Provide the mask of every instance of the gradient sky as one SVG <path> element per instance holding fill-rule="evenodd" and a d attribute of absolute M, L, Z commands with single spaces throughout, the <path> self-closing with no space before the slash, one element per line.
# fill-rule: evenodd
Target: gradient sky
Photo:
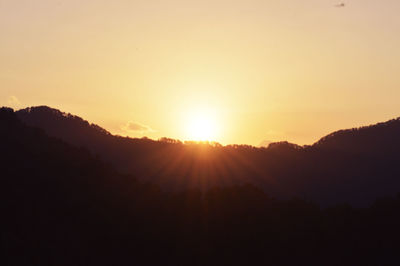
<path fill-rule="evenodd" d="M 223 144 L 235 143 L 257 145 L 266 140 L 271 141 L 286 140 L 301 144 L 310 144 L 326 134 L 338 129 L 370 124 L 400 116 L 400 0 L 347 0 L 345 9 L 333 7 L 341 1 L 323 0 L 142 0 L 0 0 L 0 104 L 18 108 L 37 105 L 48 105 L 80 116 L 117 134 L 137 137 L 146 136 L 157 139 L 164 136 L 173 138 L 188 139 L 185 127 L 189 120 L 198 113 L 206 112 L 214 118 L 219 128 L 215 139 Z"/>

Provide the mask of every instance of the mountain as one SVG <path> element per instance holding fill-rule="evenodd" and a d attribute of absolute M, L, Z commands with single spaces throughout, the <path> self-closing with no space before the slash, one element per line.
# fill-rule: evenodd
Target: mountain
<path fill-rule="evenodd" d="M 337 131 L 322 138 L 313 145 L 303 147 L 286 142 L 272 143 L 266 148 L 259 148 L 243 145 L 234 145 L 226 146 L 203 144 L 184 144 L 178 141 L 166 139 L 162 141 L 155 141 L 147 139 L 135 139 L 115 136 L 103 129 L 71 114 L 67 114 L 51 108 L 42 106 L 24 109 L 16 112 L 17 117 L 27 125 L 40 128 L 50 136 L 58 138 L 78 147 L 84 147 L 122 172 L 135 175 L 139 180 L 155 183 L 168 190 L 180 190 L 188 188 L 199 188 L 206 190 L 212 187 L 249 183 L 259 186 L 270 195 L 284 199 L 295 195 L 314 200 L 325 205 L 348 202 L 356 206 L 367 206 L 380 196 L 394 195 L 400 191 L 400 158 L 397 153 L 400 149 L 400 120 L 397 119 L 362 128 Z"/>
<path fill-rule="evenodd" d="M 248 149 L 250 153 L 253 147 L 243 146 L 234 146 L 224 149 L 216 145 L 198 145 L 194 143 L 185 145 L 179 141 L 165 138 L 160 141 L 156 141 L 148 139 L 138 139 L 111 135 L 109 132 L 76 116 L 61 112 L 55 109 L 44 106 L 23 109 L 16 112 L 17 117 L 27 125 L 42 129 L 47 135 L 61 139 L 68 143 L 78 147 L 84 147 L 103 160 L 110 163 L 120 171 L 129 174 L 133 174 L 143 181 L 155 182 L 170 190 L 199 187 L 207 188 L 219 185 L 226 185 L 247 182 L 242 178 L 246 176 L 251 177 L 254 170 L 244 165 L 251 163 L 241 159 Z M 233 156 L 223 156 L 228 151 Z M 243 150 L 243 154 L 239 154 L 238 150 Z M 224 169 L 215 169 L 222 166 Z M 228 165 L 225 170 L 225 164 Z"/>
<path fill-rule="evenodd" d="M 371 154 L 389 156 L 392 154 L 397 153 L 400 147 L 400 118 L 393 119 L 386 122 L 358 128 L 336 131 L 322 138 L 312 146 L 316 148 L 334 151 L 340 150 L 356 154 Z"/>
<path fill-rule="evenodd" d="M 106 255 L 97 260 L 99 251 L 114 253 L 107 239 L 116 238 L 125 227 L 124 222 L 131 221 L 130 226 L 150 230 L 144 221 L 137 218 L 150 219 L 143 214 L 152 215 L 154 207 L 152 203 L 140 204 L 143 199 L 151 197 L 156 189 L 151 186 L 138 183 L 134 177 L 119 174 L 111 167 L 95 158 L 85 149 L 72 146 L 61 140 L 47 136 L 43 130 L 27 126 L 18 119 L 12 109 L 0 108 L 0 144 L 1 148 L 0 159 L 1 172 L 0 179 L 0 206 L 2 218 L 0 222 L 1 247 L 0 265 L 109 265 L 113 263 L 123 265 L 124 261 L 118 262 L 118 255 L 114 254 L 111 262 Z M 136 240 L 146 245 L 143 237 L 138 236 Z M 156 230 L 156 224 L 152 223 L 152 230 Z"/>
<path fill-rule="evenodd" d="M 112 165 L 103 162 L 84 147 L 77 147 L 58 138 L 51 137 L 42 129 L 29 126 L 20 120 L 12 109 L 0 107 L 0 167 L 0 206 L 2 217 L 0 223 L 1 265 L 29 266 L 34 265 L 85 265 L 90 266 L 127 265 L 305 265 L 399 265 L 398 247 L 400 215 L 400 196 L 380 198 L 367 208 L 354 208 L 347 204 L 323 209 L 311 201 L 298 198 L 285 200 L 272 198 L 255 186 L 227 184 L 223 187 L 211 187 L 206 191 L 200 189 L 184 189 L 179 192 L 162 192 L 157 185 L 138 182 L 135 175 L 120 174 Z M 201 167 L 210 166 L 217 156 L 239 156 L 242 163 L 249 155 L 255 160 L 260 154 L 260 163 L 265 163 L 272 175 L 279 170 L 281 179 L 285 177 L 287 168 L 291 174 L 298 173 L 292 180 L 297 186 L 299 177 L 304 178 L 303 173 L 310 165 L 329 173 L 333 161 L 343 171 L 342 162 L 360 169 L 356 163 L 364 163 L 364 157 L 357 161 L 352 153 L 347 157 L 341 157 L 346 153 L 313 147 L 303 148 L 287 143 L 276 144 L 273 149 L 257 149 L 245 146 L 223 147 L 191 144 L 184 145 L 170 139 L 163 142 L 149 142 L 158 148 L 164 147 L 165 156 L 179 156 L 178 149 L 191 159 L 196 159 L 197 168 L 190 172 L 201 174 Z M 232 173 L 249 164 L 226 165 L 225 171 Z M 382 168 L 377 176 L 387 181 L 387 168 Z M 376 174 L 360 175 L 365 183 Z M 396 179 L 387 184 L 396 187 Z M 89 126 L 78 119 L 80 125 Z M 164 161 L 157 157 L 153 162 Z M 354 171 L 343 175 L 351 174 L 358 177 Z M 338 189 L 331 182 L 332 190 Z"/>

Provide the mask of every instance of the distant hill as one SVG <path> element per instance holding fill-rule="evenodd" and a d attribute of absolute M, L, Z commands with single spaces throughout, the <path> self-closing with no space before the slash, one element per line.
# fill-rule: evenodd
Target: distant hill
<path fill-rule="evenodd" d="M 327 150 L 338 150 L 355 153 L 382 155 L 389 156 L 389 154 L 398 153 L 400 146 L 400 118 L 389 120 L 389 121 L 368 126 L 357 128 L 336 131 L 322 138 L 312 146 L 316 148 Z"/>
<path fill-rule="evenodd" d="M 112 136 L 108 131 L 79 117 L 71 114 L 62 112 L 56 109 L 45 106 L 39 106 L 30 108 L 22 109 L 16 112 L 19 119 L 28 125 L 43 129 L 49 136 L 54 136 L 64 140 L 77 146 L 93 147 L 97 142 L 103 142 Z"/>
<path fill-rule="evenodd" d="M 207 145 L 198 145 L 194 143 L 185 145 L 179 141 L 165 138 L 160 141 L 115 136 L 98 126 L 90 123 L 79 117 L 45 106 L 41 106 L 23 109 L 16 112 L 17 117 L 27 125 L 41 129 L 50 136 L 58 138 L 78 147 L 84 147 L 103 160 L 110 163 L 122 172 L 134 174 L 144 181 L 154 181 L 166 188 L 174 190 L 190 187 L 202 187 L 207 188 L 217 185 L 226 185 L 245 182 L 244 176 L 252 176 L 253 169 L 245 166 L 246 162 L 240 160 L 240 155 L 227 158 L 217 155 L 226 150 L 213 144 Z M 252 151 L 255 148 L 248 146 L 233 146 L 226 149 L 235 155 L 239 149 Z M 218 170 L 213 167 L 217 165 L 222 167 L 225 162 L 229 166 L 225 169 Z M 203 155 L 207 152 L 216 156 Z"/>
<path fill-rule="evenodd" d="M 76 116 L 64 113 L 52 108 L 42 106 L 29 108 L 17 111 L 17 115 L 25 124 L 43 129 L 49 136 L 56 137 L 76 146 L 86 148 L 124 173 L 134 174 L 141 180 L 154 182 L 169 190 L 178 190 L 189 187 L 207 189 L 214 186 L 225 186 L 234 184 L 251 183 L 261 187 L 269 194 L 282 199 L 296 195 L 312 199 L 325 204 L 332 204 L 340 202 L 348 202 L 361 206 L 370 203 L 379 196 L 395 194 L 400 191 L 400 157 L 397 153 L 400 149 L 400 120 L 397 119 L 362 128 L 337 131 L 324 137 L 313 145 L 304 147 L 286 142 L 270 143 L 267 148 L 259 148 L 243 145 L 233 145 L 229 146 L 186 144 L 173 140 L 154 141 L 147 139 L 136 139 L 114 136 L 105 130 Z"/>
<path fill-rule="evenodd" d="M 86 129 L 70 127 L 64 137 L 79 136 L 76 132 L 90 132 L 123 144 L 112 150 L 127 155 L 142 155 L 142 160 L 137 162 L 128 157 L 125 162 L 137 167 L 135 174 L 122 174 L 111 165 L 103 162 L 98 156 L 93 156 L 85 145 L 78 147 L 58 138 L 49 136 L 42 128 L 29 126 L 20 120 L 12 109 L 0 107 L 0 204 L 1 216 L 0 223 L 1 265 L 33 266 L 68 265 L 106 266 L 113 265 L 127 266 L 132 265 L 304 265 L 399 265 L 398 242 L 400 235 L 400 196 L 379 198 L 369 208 L 354 208 L 347 204 L 323 208 L 308 199 L 292 197 L 296 195 L 332 202 L 371 203 L 377 197 L 399 193 L 399 157 L 392 155 L 348 152 L 328 147 L 302 147 L 284 142 L 261 149 L 248 146 L 228 146 L 188 144 L 166 139 L 162 141 L 138 140 L 116 137 L 77 118 L 51 111 L 57 119 L 72 121 Z M 137 181 L 138 174 L 141 180 L 152 180 L 166 187 L 165 178 L 176 184 L 189 183 L 194 189 L 183 186 L 179 192 L 164 192 L 156 185 Z M 264 192 L 270 190 L 281 198 L 274 198 Z M 264 190 L 250 184 L 239 184 L 249 182 L 262 185 Z M 102 142 L 92 142 L 101 147 Z"/>
<path fill-rule="evenodd" d="M 149 185 L 139 184 L 134 177 L 119 174 L 114 169 L 95 158 L 86 149 L 75 147 L 61 140 L 49 137 L 40 129 L 27 126 L 18 119 L 12 109 L 0 108 L 0 164 L 1 168 L 0 181 L 0 200 L 1 218 L 0 222 L 1 248 L 0 264 L 25 266 L 32 265 L 109 265 L 113 263 L 123 265 L 123 260 L 118 262 L 120 255 L 115 254 L 111 261 L 105 256 L 99 256 L 99 250 L 114 253 L 107 241 L 111 235 L 115 238 L 118 233 L 115 228 L 123 228 L 125 219 L 131 220 L 131 226 L 144 229 L 147 222 L 131 219 L 133 214 L 144 217 L 143 212 L 151 215 L 154 206 L 150 201 L 137 208 L 138 202 L 151 197 L 157 189 Z M 142 236 L 135 240 L 144 244 Z M 119 218 L 123 213 L 124 219 Z"/>
<path fill-rule="evenodd" d="M 112 163 L 121 170 L 127 172 L 131 172 L 130 162 L 139 160 L 143 153 L 151 151 L 150 147 L 157 142 L 147 139 L 135 139 L 122 137 L 113 135 L 106 130 L 79 117 L 71 114 L 62 112 L 56 109 L 45 106 L 39 106 L 23 109 L 16 112 L 17 117 L 27 125 L 42 129 L 47 135 L 61 139 L 77 147 L 84 147 L 93 153 L 94 155 L 99 156 L 104 160 Z M 142 149 L 144 145 L 147 149 Z"/>

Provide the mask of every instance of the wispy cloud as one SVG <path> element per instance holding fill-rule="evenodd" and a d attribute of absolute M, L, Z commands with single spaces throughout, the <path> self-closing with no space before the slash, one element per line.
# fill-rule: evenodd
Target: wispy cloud
<path fill-rule="evenodd" d="M 21 107 L 22 104 L 21 103 L 17 97 L 13 95 L 11 96 L 9 96 L 7 100 L 7 105 L 10 107 L 17 108 Z"/>
<path fill-rule="evenodd" d="M 136 133 L 143 134 L 147 133 L 156 132 L 149 126 L 145 125 L 138 122 L 129 121 L 124 125 L 120 128 L 124 131 L 130 133 Z"/>

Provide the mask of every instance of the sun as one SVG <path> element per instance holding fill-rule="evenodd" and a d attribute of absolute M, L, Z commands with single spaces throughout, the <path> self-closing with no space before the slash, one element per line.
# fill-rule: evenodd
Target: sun
<path fill-rule="evenodd" d="M 186 127 L 187 135 L 187 139 L 197 141 L 215 141 L 217 137 L 217 128 L 218 128 L 216 119 L 216 114 L 209 110 L 203 110 L 201 111 L 197 111 L 189 115 L 188 115 Z"/>

